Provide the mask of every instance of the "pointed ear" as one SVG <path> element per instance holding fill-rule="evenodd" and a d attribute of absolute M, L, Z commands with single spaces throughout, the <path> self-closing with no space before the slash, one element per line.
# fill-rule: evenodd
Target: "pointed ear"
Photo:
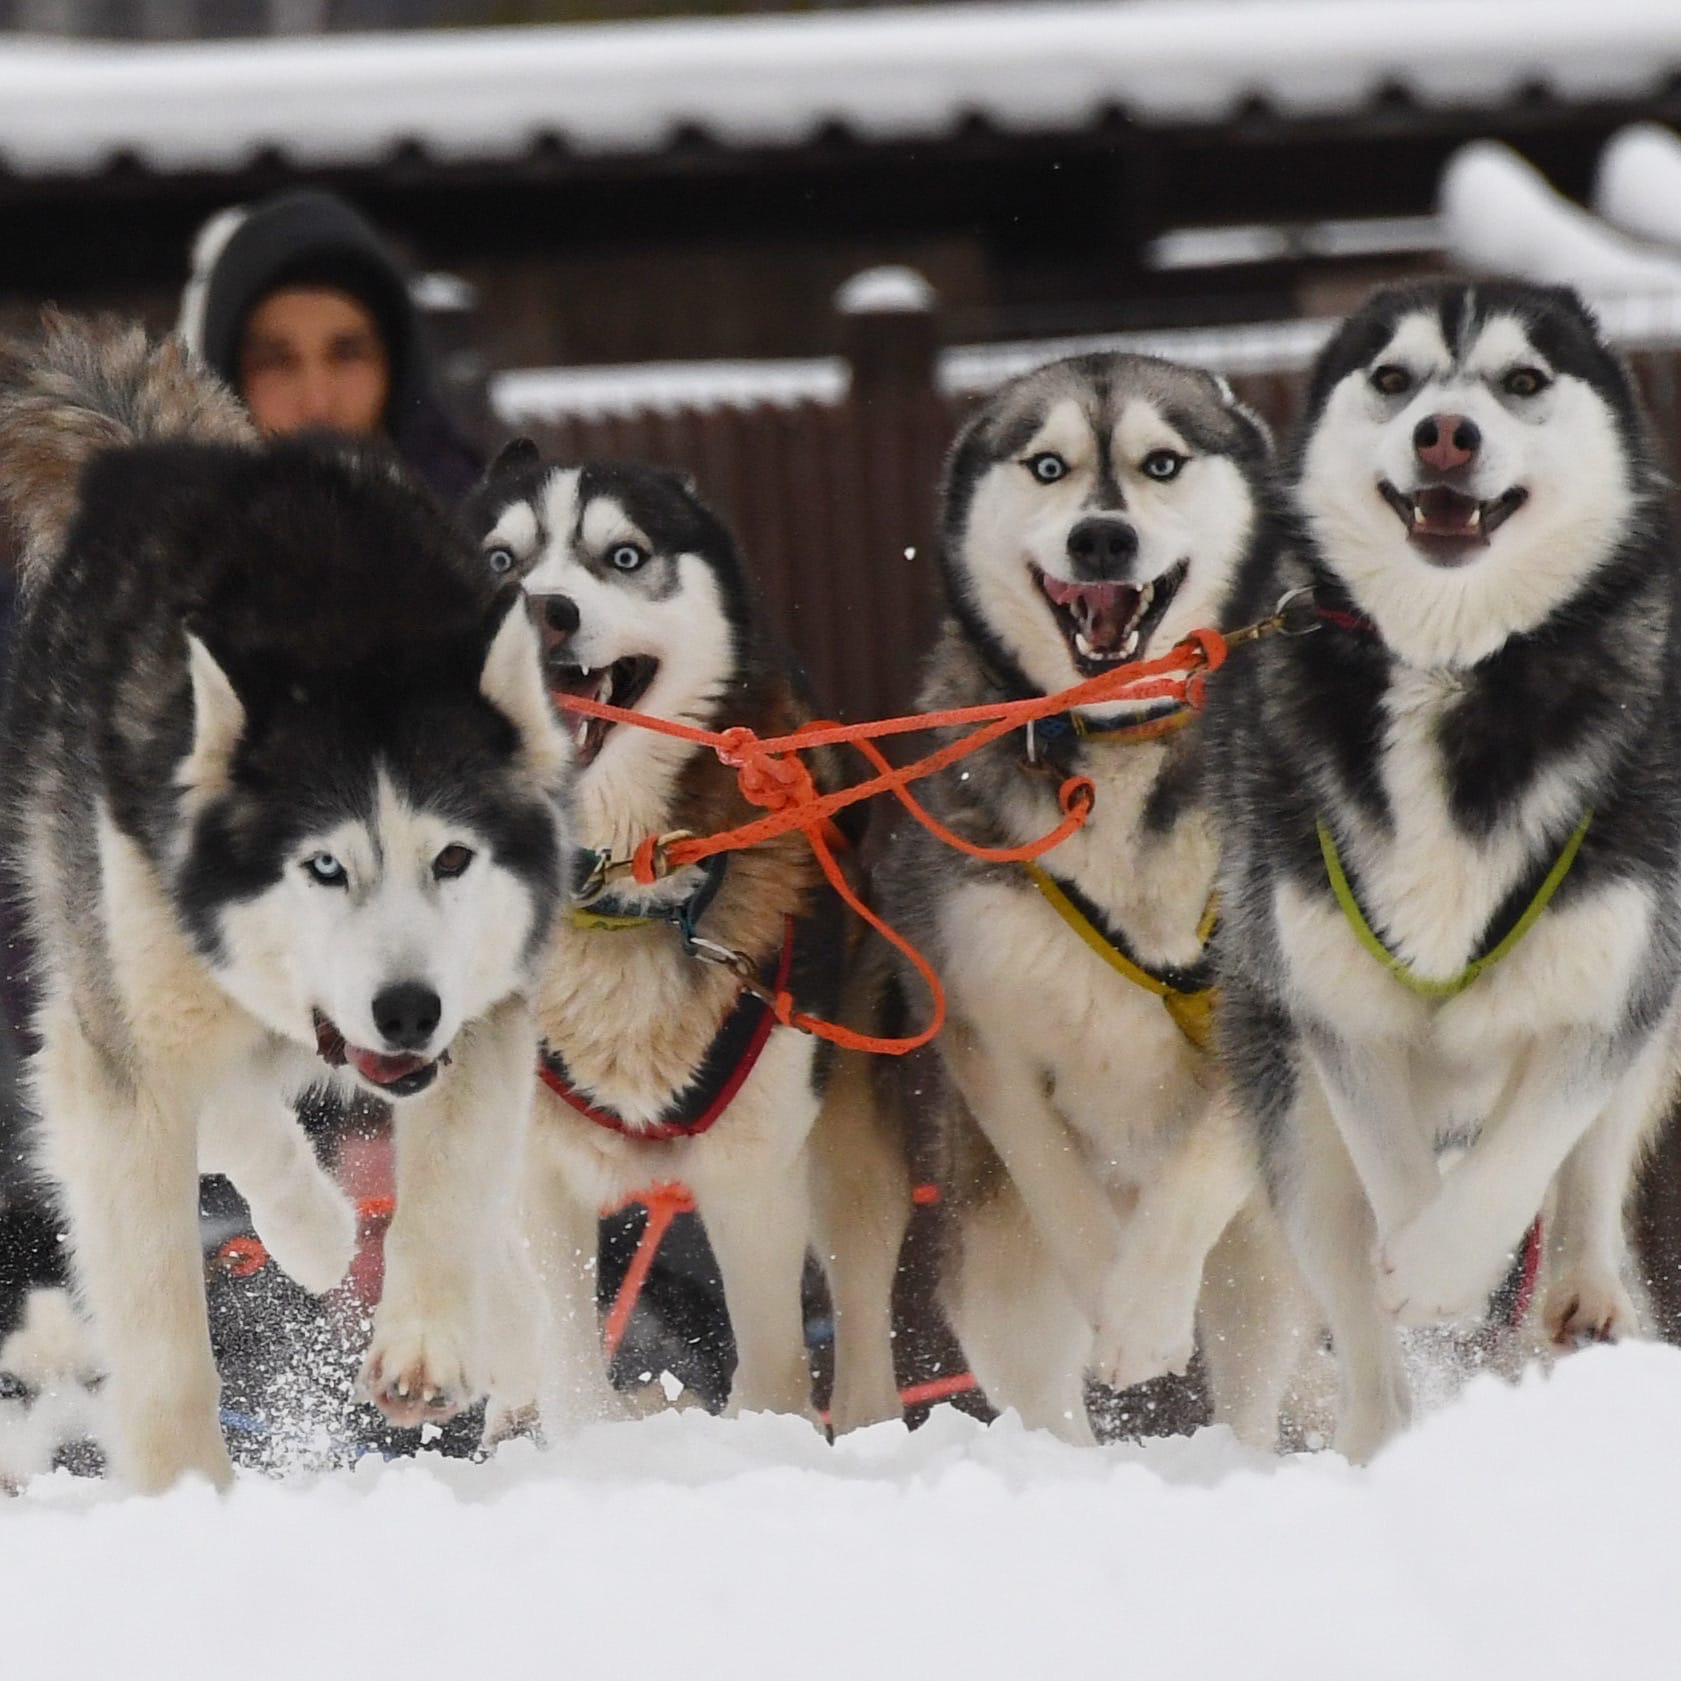
<path fill-rule="evenodd" d="M 178 770 L 178 782 L 202 792 L 216 792 L 226 785 L 232 757 L 246 726 L 246 711 L 225 671 L 198 636 L 187 632 L 188 659 L 193 715 L 192 748 Z"/>
<path fill-rule="evenodd" d="M 536 444 L 529 438 L 521 437 L 511 441 L 502 448 L 489 467 L 487 477 L 493 479 L 504 474 L 537 466 L 540 460 L 540 452 Z"/>
<path fill-rule="evenodd" d="M 512 722 L 521 736 L 523 756 L 539 776 L 547 780 L 569 767 L 572 757 L 570 739 L 558 720 L 542 679 L 540 639 L 524 607 L 524 592 L 517 586 L 512 586 L 499 596 L 497 606 L 500 616 L 490 636 L 480 678 L 480 693 Z"/>

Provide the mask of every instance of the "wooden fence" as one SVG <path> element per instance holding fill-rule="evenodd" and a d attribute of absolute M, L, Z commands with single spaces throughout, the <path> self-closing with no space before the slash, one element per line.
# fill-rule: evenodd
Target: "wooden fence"
<path fill-rule="evenodd" d="M 569 416 L 529 429 L 549 454 L 561 460 L 621 459 L 653 462 L 686 470 L 735 530 L 771 621 L 802 659 L 823 712 L 849 719 L 883 715 L 909 704 L 936 608 L 935 506 L 941 462 L 966 404 L 937 389 L 932 317 L 860 317 L 855 332 L 850 390 L 840 400 Z M 1631 358 L 1675 477 L 1681 481 L 1681 348 L 1638 350 Z M 1229 372 L 1233 386 L 1285 437 L 1297 419 L 1306 371 L 1298 367 L 1266 372 Z"/>

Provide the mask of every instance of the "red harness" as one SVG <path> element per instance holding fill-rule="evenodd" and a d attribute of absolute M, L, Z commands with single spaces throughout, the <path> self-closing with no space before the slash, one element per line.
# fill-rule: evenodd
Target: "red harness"
<path fill-rule="evenodd" d="M 754 1069 L 777 1022 L 768 1003 L 744 988 L 714 1037 L 689 1084 L 674 1096 L 663 1116 L 647 1124 L 630 1121 L 613 1109 L 591 1102 L 576 1087 L 562 1058 L 545 1046 L 537 1071 L 544 1084 L 575 1111 L 600 1127 L 633 1139 L 656 1142 L 696 1137 L 707 1132 L 729 1106 Z M 772 977 L 767 973 L 767 984 L 777 993 L 786 990 L 794 959 L 795 921 L 785 919 L 785 935 Z"/>

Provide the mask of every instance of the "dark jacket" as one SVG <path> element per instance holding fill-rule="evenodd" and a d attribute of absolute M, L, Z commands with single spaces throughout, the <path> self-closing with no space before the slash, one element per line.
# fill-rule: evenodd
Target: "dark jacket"
<path fill-rule="evenodd" d="M 479 476 L 483 464 L 452 424 L 437 394 L 429 350 L 401 265 L 377 231 L 350 205 L 329 193 L 299 189 L 221 214 L 204 227 L 194 249 L 192 274 L 183 298 L 180 333 L 214 371 L 237 390 L 240 341 L 248 316 L 271 292 L 288 285 L 330 286 L 358 298 L 375 317 L 390 360 L 391 390 L 385 417 L 385 430 L 410 468 L 449 507 L 454 507 Z"/>

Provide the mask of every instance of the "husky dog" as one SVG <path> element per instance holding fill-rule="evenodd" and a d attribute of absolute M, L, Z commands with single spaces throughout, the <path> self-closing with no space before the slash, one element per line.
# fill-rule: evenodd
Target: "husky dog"
<path fill-rule="evenodd" d="M 516 592 L 483 573 L 464 541 L 382 453 L 324 441 L 260 444 L 234 399 L 171 345 L 151 350 L 137 329 L 59 321 L 36 348 L 9 348 L 0 361 L 0 495 L 22 528 L 24 605 L 5 732 L 6 853 L 36 955 L 33 1084 L 41 1158 L 67 1213 L 77 1277 L 108 1372 L 116 1468 L 144 1490 L 196 1472 L 221 1485 L 232 1475 L 218 1423 L 196 1217 L 199 1170 L 225 1172 L 245 1190 L 278 1262 L 310 1289 L 339 1279 L 354 1246 L 352 1211 L 316 1165 L 290 1104 L 332 1064 L 339 1078 L 396 1104 L 399 1204 L 363 1382 L 395 1422 L 443 1417 L 505 1374 L 491 1339 L 497 1295 L 518 1293 L 507 1268 L 486 1258 L 512 1201 L 537 1046 L 528 1000 L 571 852 L 562 814 L 572 755 L 536 675 L 537 643 Z"/>
<path fill-rule="evenodd" d="M 801 1313 L 801 1279 L 812 1224 L 806 1147 L 827 1063 L 815 1040 L 779 1024 L 721 957 L 740 952 L 767 987 L 794 992 L 803 1009 L 828 1012 L 840 983 L 837 904 L 800 834 L 675 873 L 649 889 L 622 881 L 558 919 L 537 1004 L 546 1053 L 525 1185 L 532 1250 L 545 1279 L 549 1392 L 520 1398 L 491 1423 L 493 1433 L 534 1404 L 550 1430 L 616 1410 L 599 1349 L 594 1272 L 600 1211 L 657 1182 L 687 1185 L 718 1260 L 738 1357 L 729 1409 L 809 1412 L 811 1381 Z M 788 664 L 757 620 L 731 535 L 681 478 L 655 469 L 618 465 L 554 466 L 524 439 L 506 448 L 466 510 L 489 576 L 520 580 L 542 637 L 549 688 L 711 730 L 742 724 L 767 737 L 791 730 L 810 716 Z M 578 837 L 588 853 L 627 857 L 644 838 L 679 830 L 711 835 L 755 816 L 729 770 L 710 751 L 633 726 L 576 719 Z M 833 780 L 826 761 L 816 762 L 820 785 Z"/>
<path fill-rule="evenodd" d="M 907 823 L 892 837 L 875 879 L 886 915 L 932 959 L 949 992 L 950 1018 L 932 1057 L 909 1071 L 905 1104 L 935 1136 L 918 1154 L 938 1176 L 954 1239 L 941 1292 L 967 1357 L 990 1399 L 1075 1440 L 1090 1440 L 1083 1398 L 1086 1374 L 1123 1388 L 1189 1364 L 1206 1259 L 1229 1227 L 1233 1235 L 1209 1271 L 1207 1353 L 1220 1417 L 1270 1443 L 1293 1342 L 1263 1323 L 1287 1292 L 1248 1300 L 1269 1234 L 1258 1171 L 1207 1047 L 1206 951 L 1216 860 L 1216 828 L 1202 792 L 1199 725 L 1122 745 L 1119 730 L 1157 720 L 1159 704 L 1094 706 L 994 744 L 923 787 L 933 814 L 972 842 L 1018 847 L 1056 826 L 1059 785 L 1072 774 L 1092 779 L 1096 800 L 1086 826 L 1031 868 L 964 858 Z M 950 454 L 942 498 L 943 571 L 948 608 L 920 698 L 930 709 L 1054 693 L 1127 661 L 1161 655 L 1193 628 L 1214 623 L 1243 558 L 1270 536 L 1264 489 L 1270 444 L 1262 424 L 1213 376 L 1150 358 L 1105 354 L 1057 362 L 1003 386 L 968 423 Z"/>
<path fill-rule="evenodd" d="M 1676 548 L 1651 447 L 1628 379 L 1573 293 L 1513 284 L 1445 282 L 1381 291 L 1343 325 L 1315 366 L 1293 472 L 1296 543 L 1253 564 L 1234 608 L 1237 619 L 1290 591 L 1311 591 L 1321 628 L 1233 656 L 1213 701 L 1223 838 L 1221 976 L 1224 1045 L 1299 1259 L 1330 1323 L 1343 1377 L 1339 1446 L 1366 1457 L 1406 1420 L 1408 1404 L 1393 1328 L 1480 1311 L 1557 1178 L 1544 1323 L 1556 1338 L 1615 1335 L 1636 1321 L 1620 1276 L 1622 1206 L 1638 1144 L 1665 1102 L 1681 935 L 1675 885 L 1681 838 L 1681 744 L 1677 743 Z M 1436 1153 L 1448 1144 L 1469 1147 L 1443 1177 Z"/>

